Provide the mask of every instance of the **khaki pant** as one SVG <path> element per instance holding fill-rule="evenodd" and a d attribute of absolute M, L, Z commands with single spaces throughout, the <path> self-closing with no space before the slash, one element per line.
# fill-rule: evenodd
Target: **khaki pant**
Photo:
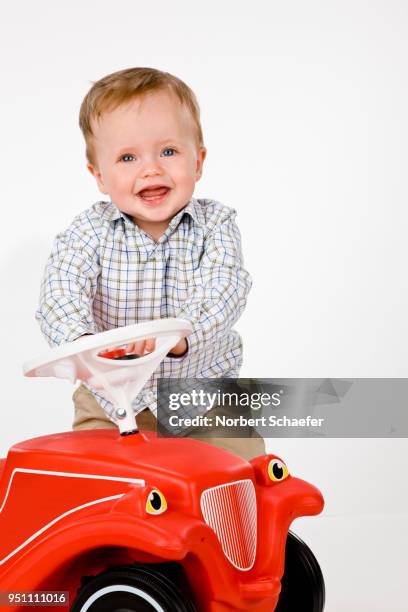
<path fill-rule="evenodd" d="M 73 430 L 107 428 L 114 428 L 118 427 L 112 422 L 111 422 L 93 395 L 88 388 L 81 384 L 75 392 L 73 396 L 75 411 L 73 426 Z M 188 437 L 198 439 L 231 452 L 247 460 L 261 455 L 265 454 L 265 446 L 263 438 L 254 430 L 248 430 L 248 438 L 219 437 L 220 429 L 214 429 L 208 431 L 206 436 L 195 435 L 194 432 L 185 434 Z M 145 409 L 136 415 L 136 422 L 139 430 L 152 431 L 156 431 L 157 423 L 156 418 L 149 409 Z"/>

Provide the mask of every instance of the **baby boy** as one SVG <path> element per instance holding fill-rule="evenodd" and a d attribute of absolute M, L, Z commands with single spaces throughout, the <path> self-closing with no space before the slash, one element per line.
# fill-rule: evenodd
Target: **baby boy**
<path fill-rule="evenodd" d="M 206 155 L 197 100 L 190 88 L 176 76 L 151 68 L 130 68 L 109 75 L 94 83 L 84 99 L 80 111 L 80 126 L 86 142 L 87 167 L 96 180 L 100 192 L 109 197 L 96 203 L 76 217 L 68 228 L 57 236 L 45 270 L 36 317 L 50 345 L 73 341 L 81 336 L 152 319 L 175 317 L 187 319 L 193 324 L 193 333 L 176 344 L 133 403 L 139 428 L 154 429 L 156 405 L 155 392 L 157 377 L 200 378 L 238 377 L 242 358 L 242 344 L 239 335 L 232 328 L 244 309 L 251 283 L 250 276 L 243 267 L 239 231 L 235 222 L 235 211 L 213 200 L 193 198 L 195 183 L 200 179 Z M 112 414 L 114 408 L 105 399 L 81 384 L 74 394 L 75 414 L 74 429 L 114 427 L 106 413 Z M 230 449 L 248 457 L 263 453 L 263 444 L 255 432 L 253 440 L 214 439 L 213 443 L 224 446 L 240 444 L 240 448 Z M 139 355 L 154 349 L 153 339 L 137 343 L 131 348 Z M 241 446 L 245 443 L 253 446 L 246 450 Z"/>

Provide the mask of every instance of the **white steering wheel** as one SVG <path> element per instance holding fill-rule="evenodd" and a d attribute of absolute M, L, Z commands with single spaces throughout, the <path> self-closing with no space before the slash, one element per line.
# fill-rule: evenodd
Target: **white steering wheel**
<path fill-rule="evenodd" d="M 191 334 L 192 327 L 190 322 L 182 319 L 168 318 L 136 324 L 82 337 L 72 342 L 51 349 L 42 357 L 23 364 L 23 373 L 30 377 L 39 376 L 63 378 L 69 379 L 73 383 L 79 380 L 86 382 L 114 404 L 115 410 L 113 418 L 120 430 L 121 434 L 137 431 L 136 420 L 131 404 L 133 400 L 170 350 L 182 338 Z M 123 347 L 130 343 L 147 339 L 156 338 L 155 350 L 146 355 L 136 358 L 125 354 Z"/>

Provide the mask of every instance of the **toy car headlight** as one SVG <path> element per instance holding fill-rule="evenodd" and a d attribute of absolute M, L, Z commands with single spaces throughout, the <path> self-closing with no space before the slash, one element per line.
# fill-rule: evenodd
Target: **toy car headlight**
<path fill-rule="evenodd" d="M 148 493 L 146 504 L 145 508 L 147 513 L 153 515 L 158 515 L 164 513 L 167 509 L 167 501 L 162 492 L 155 488 L 152 488 Z"/>
<path fill-rule="evenodd" d="M 289 476 L 289 472 L 287 467 L 285 463 L 279 459 L 275 458 L 269 461 L 268 468 L 268 475 L 271 481 L 275 482 L 279 482 L 285 479 Z"/>
<path fill-rule="evenodd" d="M 289 471 L 285 463 L 276 455 L 269 454 L 252 459 L 250 463 L 251 463 L 254 469 L 256 480 L 259 485 L 268 486 L 274 486 L 287 479 L 290 475 Z"/>

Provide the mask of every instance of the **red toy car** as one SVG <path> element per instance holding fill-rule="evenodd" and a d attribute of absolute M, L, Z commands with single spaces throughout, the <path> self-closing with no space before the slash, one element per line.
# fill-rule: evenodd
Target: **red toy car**
<path fill-rule="evenodd" d="M 117 389 L 125 390 L 117 417 L 122 435 L 113 430 L 75 431 L 37 438 L 12 446 L 6 460 L 0 460 L 0 593 L 26 593 L 14 600 L 10 610 L 20 610 L 30 597 L 51 597 L 50 592 L 68 592 L 71 612 L 225 612 L 234 610 L 310 612 L 322 612 L 324 605 L 324 583 L 317 561 L 304 543 L 288 531 L 291 522 L 298 516 L 319 514 L 324 506 L 322 496 L 315 487 L 290 475 L 285 465 L 277 456 L 266 455 L 248 462 L 223 450 L 192 439 L 166 439 L 149 432 L 135 432 L 129 412 L 130 403 L 123 397 L 134 397 L 135 386 L 142 386 L 157 364 L 180 337 L 189 333 L 189 324 L 183 321 L 167 320 L 108 331 L 52 350 L 47 358 L 27 365 L 26 375 L 55 375 L 91 381 L 92 386 L 104 387 L 107 396 L 118 399 Z M 106 348 L 150 336 L 156 336 L 157 349 L 152 354 L 134 361 L 106 358 Z M 68 605 L 66 601 L 54 599 L 53 606 Z M 143 373 L 134 383 L 136 368 Z M 101 378 L 98 367 L 106 370 Z"/>

